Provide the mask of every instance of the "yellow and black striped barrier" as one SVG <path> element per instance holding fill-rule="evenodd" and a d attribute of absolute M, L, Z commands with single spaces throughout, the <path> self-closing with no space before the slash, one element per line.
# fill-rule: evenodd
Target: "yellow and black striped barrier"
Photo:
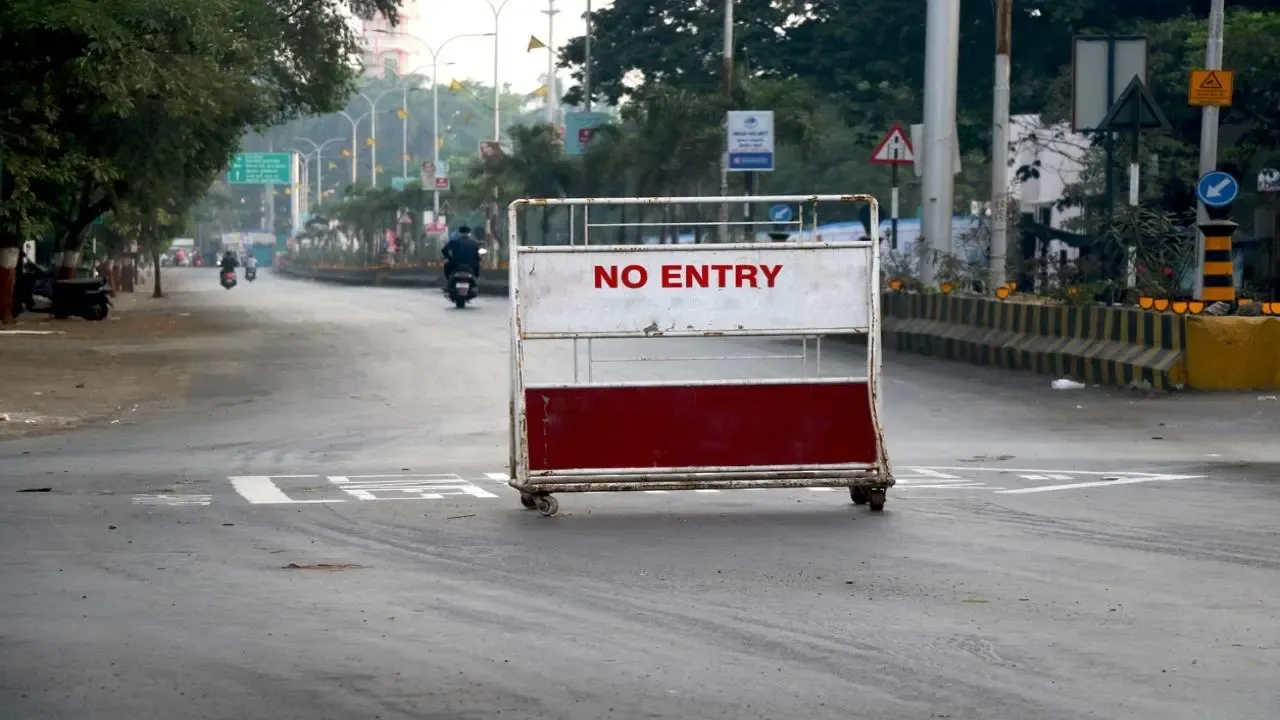
<path fill-rule="evenodd" d="M 1002 299 L 935 294 L 931 295 L 894 292 L 883 296 L 884 344 L 893 349 L 977 364 L 1032 371 L 1061 377 L 1070 376 L 1090 383 L 1120 386 L 1143 380 L 1155 389 L 1171 390 L 1185 383 L 1185 317 L 1167 312 L 1154 312 L 1136 308 L 1050 305 L 1007 301 Z"/>
<path fill-rule="evenodd" d="M 1239 224 L 1229 220 L 1210 220 L 1198 225 L 1205 238 L 1203 264 L 1203 291 L 1201 300 L 1208 302 L 1224 302 L 1233 303 L 1237 300 L 1234 284 L 1234 265 L 1232 255 L 1232 237 Z"/>

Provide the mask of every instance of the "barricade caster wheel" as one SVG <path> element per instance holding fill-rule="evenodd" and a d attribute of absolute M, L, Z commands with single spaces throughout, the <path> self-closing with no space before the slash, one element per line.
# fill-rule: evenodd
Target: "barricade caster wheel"
<path fill-rule="evenodd" d="M 868 501 L 871 511 L 878 512 L 883 511 L 886 500 L 886 489 L 875 489 L 869 491 Z"/>
<path fill-rule="evenodd" d="M 850 496 L 853 503 L 857 505 L 866 505 L 870 500 L 871 491 L 869 488 L 865 487 L 854 486 L 849 488 Z"/>
<path fill-rule="evenodd" d="M 536 509 L 542 516 L 549 517 L 555 515 L 558 511 L 558 501 L 550 495 L 541 495 L 536 498 Z"/>
<path fill-rule="evenodd" d="M 536 497 L 528 493 L 520 493 L 520 499 L 522 506 L 526 509 L 536 509 L 537 505 Z"/>

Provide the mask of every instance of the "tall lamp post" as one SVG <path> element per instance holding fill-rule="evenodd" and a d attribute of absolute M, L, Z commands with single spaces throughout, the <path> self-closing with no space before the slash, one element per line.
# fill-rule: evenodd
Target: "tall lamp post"
<path fill-rule="evenodd" d="M 321 156 L 324 148 L 331 144 L 344 141 L 346 139 L 340 137 L 330 139 L 321 143 L 317 143 L 313 140 L 309 138 L 301 136 L 295 136 L 294 140 L 307 143 L 312 147 L 315 158 L 316 177 L 315 182 L 315 199 L 318 203 L 322 197 L 322 173 Z"/>
<path fill-rule="evenodd" d="M 502 0 L 496 3 L 492 0 L 486 0 L 492 11 L 494 18 L 494 28 L 492 33 L 494 48 L 493 104 L 493 142 L 500 142 L 500 103 L 499 66 L 499 42 L 500 16 L 502 11 L 510 0 Z"/>
<path fill-rule="evenodd" d="M 368 103 L 370 108 L 371 136 L 371 183 L 373 187 L 377 187 L 377 164 L 376 160 L 377 144 L 377 116 L 376 105 L 387 95 L 400 90 L 400 88 L 391 88 L 378 94 L 376 98 L 371 98 L 363 92 L 357 94 L 357 96 L 363 99 Z"/>
<path fill-rule="evenodd" d="M 409 173 L 408 164 L 409 155 L 408 146 L 408 94 L 411 90 L 418 91 L 423 88 L 409 88 L 408 79 L 431 65 L 424 65 L 402 74 L 396 73 L 400 80 L 402 95 L 401 103 L 402 141 L 402 170 L 401 177 L 407 178 Z M 444 63 L 446 67 L 456 64 L 454 63 Z M 387 71 L 394 72 L 388 68 Z"/>
<path fill-rule="evenodd" d="M 351 124 L 351 150 L 352 154 L 351 167 L 351 182 L 354 186 L 358 181 L 358 145 L 357 130 L 359 122 L 363 120 L 367 115 L 362 115 L 357 118 L 353 117 L 345 111 L 339 110 L 338 114 L 344 117 Z"/>
<path fill-rule="evenodd" d="M 439 95 L 438 62 L 440 54 L 450 42 L 461 38 L 478 37 L 491 37 L 495 33 L 466 33 L 452 36 L 442 41 L 438 47 L 433 48 L 424 41 L 412 35 L 381 30 L 381 34 L 399 35 L 411 38 L 423 44 L 432 59 L 432 96 L 433 112 L 432 161 L 433 167 L 438 167 L 439 157 Z M 435 217 L 439 216 L 440 195 L 439 190 L 433 188 L 433 213 Z"/>

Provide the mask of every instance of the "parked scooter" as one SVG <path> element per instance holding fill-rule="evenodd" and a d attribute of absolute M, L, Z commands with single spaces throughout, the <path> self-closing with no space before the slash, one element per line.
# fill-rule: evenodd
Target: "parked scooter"
<path fill-rule="evenodd" d="M 53 271 L 33 263 L 27 263 L 20 285 L 15 287 L 15 301 L 13 311 L 16 316 L 24 311 L 49 313 L 59 320 L 75 316 L 91 321 L 100 321 L 106 319 L 113 304 L 107 280 L 101 277 L 93 277 L 70 279 L 56 279 Z"/>
<path fill-rule="evenodd" d="M 237 285 L 237 277 L 234 269 L 229 269 L 227 270 L 222 270 L 220 274 L 220 279 L 222 287 L 229 290 Z"/>

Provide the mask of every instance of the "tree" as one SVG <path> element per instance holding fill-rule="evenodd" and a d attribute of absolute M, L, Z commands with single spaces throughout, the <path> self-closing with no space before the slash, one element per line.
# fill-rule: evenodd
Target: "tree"
<path fill-rule="evenodd" d="M 99 216 L 131 198 L 135 188 L 150 181 L 130 143 L 179 124 L 204 120 L 163 151 L 148 146 L 142 165 L 187 165 L 188 155 L 197 155 L 195 180 L 209 182 L 202 174 L 212 157 L 225 164 L 239 134 L 246 126 L 262 127 L 298 114 L 331 111 L 346 98 L 356 74 L 350 59 L 360 47 L 346 13 L 367 16 L 378 11 L 395 21 L 397 0 L 100 0 L 13 0 L 0 6 L 0 27 L 7 52 L 0 56 L 0 75 L 24 80 L 4 83 L 0 92 L 0 152 L 5 160 L 0 182 L 0 247 L 17 247 L 25 239 L 47 231 L 55 234 L 63 267 L 73 267 L 87 227 Z M 0 286 L 11 281 L 12 269 L 0 267 Z M 8 315 L 9 293 L 2 293 L 0 316 Z"/>

